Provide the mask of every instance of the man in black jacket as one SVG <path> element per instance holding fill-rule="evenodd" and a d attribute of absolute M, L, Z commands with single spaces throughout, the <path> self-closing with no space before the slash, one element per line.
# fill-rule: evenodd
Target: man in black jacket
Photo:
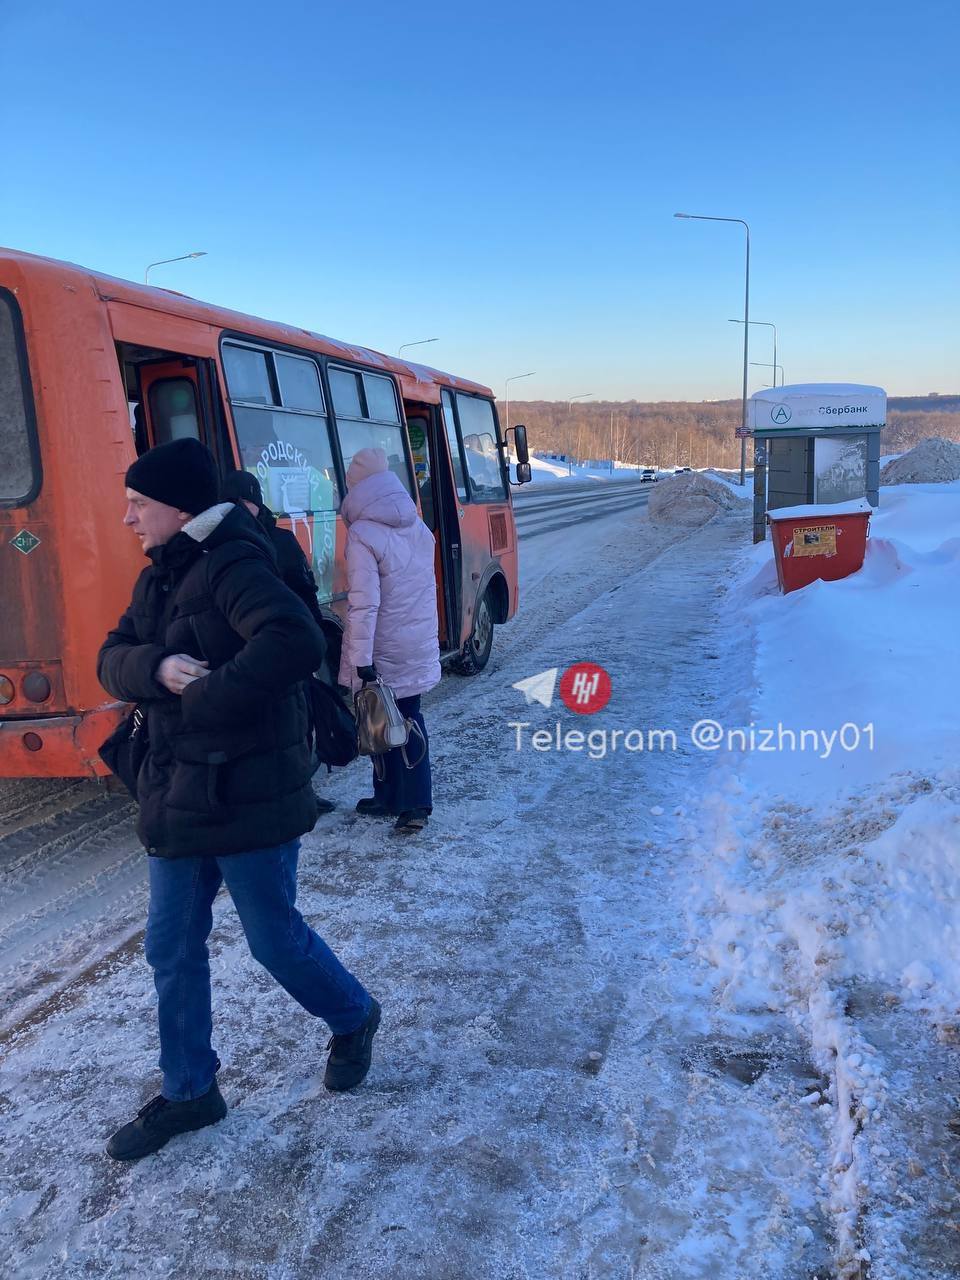
<path fill-rule="evenodd" d="M 109 693 L 144 710 L 148 749 L 137 778 L 138 833 L 149 854 L 150 898 L 145 947 L 158 994 L 162 1092 L 112 1137 L 106 1151 L 117 1160 L 135 1159 L 157 1150 L 176 1134 L 217 1122 L 227 1113 L 215 1077 L 220 1062 L 212 1048 L 210 975 L 206 942 L 212 926 L 212 903 L 222 882 L 228 886 L 253 955 L 307 1011 L 325 1020 L 333 1033 L 325 1075 L 326 1088 L 337 1091 L 359 1084 L 368 1071 L 381 1008 L 305 921 L 295 907 L 299 839 L 317 820 L 302 682 L 323 659 L 323 639 L 305 607 L 279 579 L 271 546 L 258 525 L 241 507 L 217 503 L 217 477 L 213 456 L 197 440 L 185 439 L 157 447 L 140 457 L 127 471 L 125 525 L 134 531 L 151 563 L 136 582 L 131 604 L 100 650 L 97 675 Z"/>

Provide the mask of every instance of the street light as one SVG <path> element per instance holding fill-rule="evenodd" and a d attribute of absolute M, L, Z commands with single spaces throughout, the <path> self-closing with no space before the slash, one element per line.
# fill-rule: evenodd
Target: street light
<path fill-rule="evenodd" d="M 771 322 L 748 321 L 753 325 L 760 325 L 766 327 L 771 327 L 773 330 L 773 365 L 776 366 L 777 360 L 777 332 L 776 325 Z M 741 324 L 745 322 L 739 320 L 731 320 L 728 322 Z"/>
<path fill-rule="evenodd" d="M 207 256 L 206 251 L 197 251 L 169 259 L 161 260 L 152 263 L 147 266 L 144 276 L 144 283 L 148 285 L 148 279 L 150 270 L 157 266 L 179 261 L 198 258 L 203 256 Z"/>
<path fill-rule="evenodd" d="M 741 456 L 740 463 L 740 485 L 745 484 L 748 376 L 749 299 L 749 279 L 750 231 L 748 223 L 742 219 L 682 213 L 675 213 L 675 217 L 688 219 L 717 221 L 742 224 L 746 233 L 745 281 L 744 347 L 743 364 L 742 413 Z"/>
<path fill-rule="evenodd" d="M 407 348 L 418 345 L 422 345 L 438 341 L 438 338 L 436 337 L 402 344 L 398 349 L 398 358 L 402 351 Z"/>
<path fill-rule="evenodd" d="M 784 382 L 783 368 L 781 365 L 758 362 L 750 362 L 752 367 L 773 367 L 775 371 L 774 383 L 773 384 L 774 390 L 777 386 L 776 377 L 776 370 L 780 369 L 781 385 L 782 386 Z"/>
<path fill-rule="evenodd" d="M 571 412 L 573 402 L 580 399 L 584 399 L 592 397 L 594 393 L 580 393 L 569 398 L 568 403 L 568 413 Z M 579 466 L 579 455 L 580 429 L 578 428 L 577 446 L 578 464 Z M 572 457 L 568 461 L 568 475 L 572 475 Z"/>
<path fill-rule="evenodd" d="M 527 373 L 512 376 L 505 379 L 505 413 L 506 425 L 505 430 L 509 430 L 509 384 L 513 381 L 535 376 L 535 370 Z"/>

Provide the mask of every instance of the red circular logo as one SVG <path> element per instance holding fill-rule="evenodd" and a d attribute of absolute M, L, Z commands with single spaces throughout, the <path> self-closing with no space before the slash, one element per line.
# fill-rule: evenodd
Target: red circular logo
<path fill-rule="evenodd" d="M 565 705 L 572 711 L 578 714 L 593 714 L 603 709 L 609 702 L 612 691 L 611 678 L 604 668 L 592 662 L 580 662 L 569 667 L 564 673 L 560 682 L 560 695 Z"/>

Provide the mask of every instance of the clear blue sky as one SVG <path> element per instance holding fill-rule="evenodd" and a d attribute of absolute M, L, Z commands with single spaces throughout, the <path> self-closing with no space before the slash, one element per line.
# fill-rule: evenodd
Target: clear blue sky
<path fill-rule="evenodd" d="M 674 220 L 675 210 L 746 218 L 752 226 L 752 316 L 778 323 L 786 379 L 876 382 L 899 394 L 958 390 L 960 92 L 956 64 L 960 10 L 953 0 L 645 4 L 485 3 L 330 4 L 55 2 L 4 7 L 0 20 L 3 182 L 0 188 L 0 243 L 138 279 L 149 261 L 203 248 L 209 257 L 160 269 L 152 280 L 208 300 L 391 351 L 407 340 L 438 336 L 419 358 L 502 389 L 505 376 L 536 369 L 514 398 L 734 398 L 740 393 L 740 327 L 726 323 L 743 308 L 743 234 L 739 227 Z M 753 329 L 751 359 L 770 361 L 770 330 Z M 770 379 L 755 368 L 750 390 Z"/>

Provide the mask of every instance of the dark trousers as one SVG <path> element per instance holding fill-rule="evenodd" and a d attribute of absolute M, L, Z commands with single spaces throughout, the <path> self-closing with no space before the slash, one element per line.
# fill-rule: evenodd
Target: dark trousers
<path fill-rule="evenodd" d="M 398 814 L 419 808 L 432 813 L 432 786 L 427 733 L 420 709 L 420 695 L 396 699 L 402 715 L 417 724 L 423 734 L 423 742 L 412 732 L 406 748 L 407 756 L 411 761 L 417 760 L 422 751 L 422 759 L 411 769 L 406 768 L 399 747 L 388 752 L 382 758 L 384 769 L 384 779 L 379 781 L 374 770 L 374 798 L 390 812 Z"/>

